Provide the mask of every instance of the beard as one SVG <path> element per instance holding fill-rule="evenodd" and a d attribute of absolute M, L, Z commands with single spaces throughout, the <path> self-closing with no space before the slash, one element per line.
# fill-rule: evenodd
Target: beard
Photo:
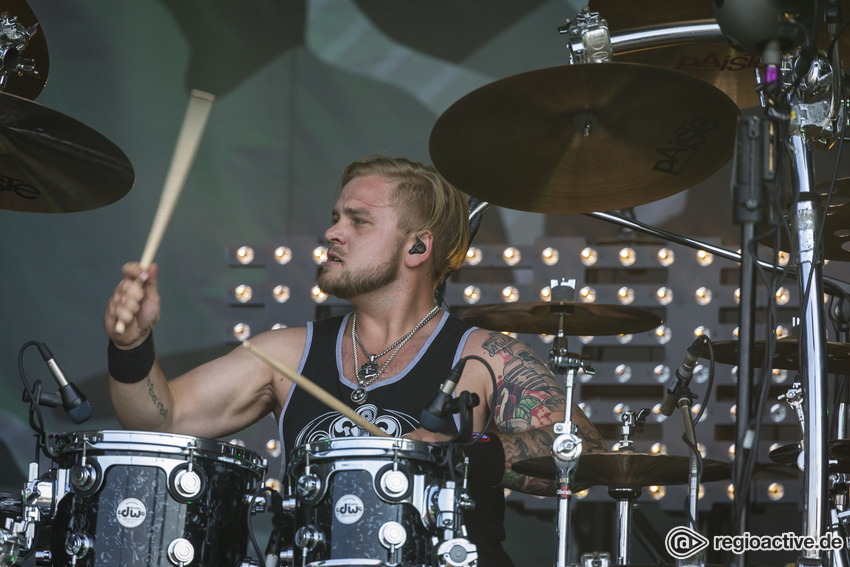
<path fill-rule="evenodd" d="M 322 268 L 319 273 L 317 283 L 320 289 L 324 292 L 342 299 L 346 299 L 375 291 L 391 283 L 397 279 L 399 271 L 399 263 L 402 253 L 402 249 L 400 245 L 391 258 L 386 262 L 380 265 L 363 269 L 357 272 L 349 271 L 343 271 L 334 277 L 330 272 Z M 342 267 L 346 268 L 344 262 Z"/>

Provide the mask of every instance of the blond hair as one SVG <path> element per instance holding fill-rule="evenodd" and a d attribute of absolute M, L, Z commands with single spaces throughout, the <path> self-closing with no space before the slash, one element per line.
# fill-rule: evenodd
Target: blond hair
<path fill-rule="evenodd" d="M 468 203 L 463 193 L 450 184 L 434 167 L 404 158 L 395 158 L 379 155 L 372 155 L 346 166 L 342 176 L 343 186 L 354 178 L 374 175 L 398 182 L 392 193 L 393 204 L 397 206 L 399 219 L 398 226 L 401 231 L 431 232 L 433 236 L 433 256 L 436 282 L 447 272 L 459 269 L 465 257 L 469 242 Z"/>

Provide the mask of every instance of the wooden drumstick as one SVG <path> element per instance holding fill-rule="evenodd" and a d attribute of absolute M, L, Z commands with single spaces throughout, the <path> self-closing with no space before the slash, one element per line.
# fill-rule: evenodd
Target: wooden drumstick
<path fill-rule="evenodd" d="M 192 90 L 189 102 L 160 199 L 140 262 L 142 269 L 147 270 L 152 262 L 186 181 L 190 169 L 196 155 L 215 96 L 199 90 Z M 123 334 L 125 327 L 123 321 L 117 320 L 115 330 L 119 334 Z"/>
<path fill-rule="evenodd" d="M 360 428 L 365 430 L 374 436 L 388 437 L 388 434 L 373 424 L 367 421 L 353 410 L 321 388 L 321 387 L 251 344 L 248 340 L 242 341 L 242 346 L 263 360 L 274 369 L 285 375 L 311 395 L 329 407 L 354 421 Z"/>

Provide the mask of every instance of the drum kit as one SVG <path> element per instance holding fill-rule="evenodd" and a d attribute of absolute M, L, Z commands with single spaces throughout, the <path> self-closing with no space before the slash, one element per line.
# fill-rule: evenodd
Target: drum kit
<path fill-rule="evenodd" d="M 639 15 L 669 12 L 666 1 L 641 3 L 640 8 L 611 0 L 598 0 L 560 30 L 569 37 L 570 65 L 527 72 L 491 83 L 458 100 L 436 122 L 429 145 L 434 164 L 455 186 L 485 203 L 471 217 L 490 205 L 545 214 L 583 214 L 741 262 L 742 285 L 740 341 L 712 344 L 697 340 L 667 392 L 668 411 L 681 410 L 690 451 L 687 457 L 636 453 L 633 435 L 642 429 L 646 413 L 625 412 L 617 451 L 585 454 L 570 413 L 578 371 L 592 372 L 589 361 L 568 350 L 567 336 L 639 333 L 658 327 L 660 318 L 638 308 L 575 302 L 575 280 L 552 281 L 552 301 L 473 306 L 462 317 L 478 326 L 498 331 L 556 335 L 548 367 L 564 379 L 568 404 L 550 455 L 512 464 L 518 473 L 557 481 L 556 565 L 565 566 L 570 558 L 570 501 L 574 491 L 604 485 L 618 504 L 617 565 L 630 563 L 631 512 L 642 489 L 653 485 L 688 484 L 688 526 L 697 532 L 698 483 L 734 477 L 737 495 L 746 492 L 746 428 L 739 430 L 736 467 L 698 456 L 688 381 L 699 356 L 739 365 L 738 423 L 749 424 L 754 366 L 799 370 L 802 382 L 785 396 L 801 420 L 801 441 L 772 455 L 778 464 L 802 466 L 806 480 L 805 534 L 817 536 L 844 524 L 844 501 L 826 510 L 828 480 L 850 463 L 847 441 L 826 442 L 824 374 L 850 374 L 850 346 L 825 341 L 821 302 L 824 286 L 847 296 L 849 284 L 822 277 L 822 258 L 813 245 L 824 215 L 827 235 L 844 227 L 842 214 L 831 215 L 810 196 L 834 190 L 813 184 L 812 146 L 840 143 L 844 122 L 839 51 L 809 60 L 789 48 L 777 62 L 730 49 L 718 22 L 684 1 L 679 22 L 641 22 Z M 280 491 L 266 485 L 266 459 L 238 445 L 186 436 L 138 431 L 84 431 L 44 436 L 40 447 L 52 461 L 46 473 L 34 462 L 23 490 L 0 499 L 6 526 L 0 527 L 0 565 L 13 565 L 34 554 L 38 565 L 115 566 L 258 565 L 244 553 L 251 540 L 258 560 L 268 565 L 478 565 L 478 550 L 468 539 L 461 512 L 469 506 L 463 462 L 446 447 L 401 438 L 357 437 L 310 443 L 294 449 Z M 133 168 L 119 148 L 81 123 L 32 102 L 47 81 L 47 48 L 34 16 L 23 0 L 14 0 L 0 17 L 2 77 L 0 99 L 0 209 L 57 214 L 105 206 L 123 197 L 134 184 Z M 736 219 L 744 241 L 738 254 L 652 227 L 615 212 L 664 198 L 698 184 L 735 156 Z M 775 180 L 779 148 L 794 148 L 791 166 L 799 196 L 789 214 L 798 221 L 786 246 L 797 251 L 793 270 L 754 258 L 749 250 L 758 224 L 767 216 L 762 210 L 764 183 Z M 747 306 L 754 304 L 752 271 L 760 267 L 799 278 L 805 313 L 799 338 L 756 342 Z M 263 511 L 273 514 L 273 530 L 264 554 L 255 540 L 250 517 Z M 847 564 L 845 557 L 803 548 L 800 565 Z M 740 111 L 761 101 L 770 118 L 739 119 Z M 825 257 L 843 260 L 848 248 L 825 237 Z M 676 556 L 679 565 L 705 565 L 704 553 Z M 746 498 L 734 517 L 736 529 L 746 529 Z M 606 566 L 612 559 L 594 554 L 581 564 Z M 30 390 L 29 401 L 35 407 L 45 400 Z M 798 73 L 802 60 L 811 68 Z"/>

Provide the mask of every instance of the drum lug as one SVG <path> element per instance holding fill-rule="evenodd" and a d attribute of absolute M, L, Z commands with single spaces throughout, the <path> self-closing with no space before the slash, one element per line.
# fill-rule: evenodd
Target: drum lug
<path fill-rule="evenodd" d="M 303 475 L 298 479 L 296 486 L 297 493 L 300 498 L 309 503 L 313 502 L 317 500 L 322 488 L 322 484 L 321 480 L 318 476 L 311 474 Z"/>
<path fill-rule="evenodd" d="M 437 549 L 438 567 L 464 567 L 477 565 L 478 555 L 476 546 L 464 538 L 457 538 L 442 542 Z"/>
<path fill-rule="evenodd" d="M 37 550 L 35 556 L 36 567 L 51 567 L 53 564 L 53 558 L 51 550 Z"/>
<path fill-rule="evenodd" d="M 82 558 L 93 546 L 91 539 L 86 535 L 69 534 L 66 536 L 65 549 L 66 553 L 74 558 Z"/>
<path fill-rule="evenodd" d="M 184 470 L 177 473 L 175 477 L 175 488 L 178 493 L 187 498 L 191 498 L 197 496 L 200 492 L 202 488 L 202 481 L 198 474 L 193 471 Z"/>
<path fill-rule="evenodd" d="M 390 521 L 382 525 L 379 530 L 378 537 L 381 544 L 393 552 L 398 548 L 404 545 L 407 539 L 407 533 L 403 526 L 399 523 L 394 521 Z"/>
<path fill-rule="evenodd" d="M 194 558 L 195 552 L 193 545 L 187 540 L 183 538 L 177 538 L 170 543 L 167 550 L 168 559 L 176 566 L 181 567 L 190 563 L 191 563 Z"/>
<path fill-rule="evenodd" d="M 379 472 L 380 477 L 376 487 L 381 495 L 392 501 L 396 501 L 404 499 L 408 495 L 410 488 L 410 483 L 407 472 L 402 469 L 397 469 L 390 465 Z"/>
<path fill-rule="evenodd" d="M 99 489 L 102 482 L 102 470 L 97 460 L 91 456 L 89 463 L 74 465 L 70 471 L 70 483 L 74 491 L 81 496 L 88 496 L 95 493 Z"/>
<path fill-rule="evenodd" d="M 298 529 L 295 535 L 295 543 L 297 547 L 311 551 L 315 550 L 320 544 L 324 543 L 324 536 L 322 532 L 312 525 L 307 525 Z"/>

